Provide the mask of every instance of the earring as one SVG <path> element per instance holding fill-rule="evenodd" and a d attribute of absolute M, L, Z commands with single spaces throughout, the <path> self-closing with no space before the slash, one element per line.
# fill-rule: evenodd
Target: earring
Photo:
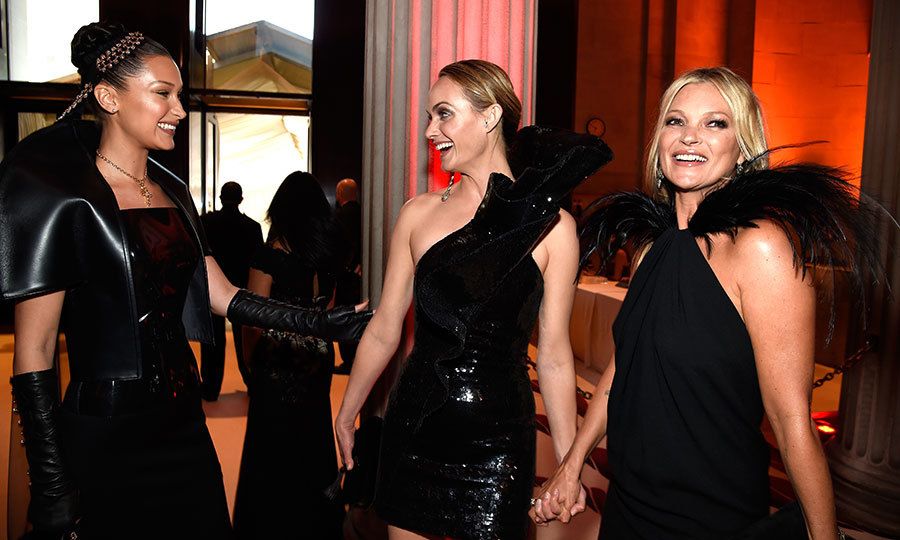
<path fill-rule="evenodd" d="M 451 190 L 453 186 L 454 182 L 454 176 L 451 175 L 447 188 L 441 196 L 441 202 L 446 202 L 451 194 Z"/>
<path fill-rule="evenodd" d="M 657 190 L 661 189 L 663 180 L 665 178 L 663 173 L 659 167 L 659 165 L 656 169 L 656 186 Z"/>
<path fill-rule="evenodd" d="M 735 167 L 735 176 L 739 176 L 745 172 L 745 162 L 738 162 Z"/>
<path fill-rule="evenodd" d="M 488 126 L 488 122 L 486 119 L 484 122 L 484 127 L 487 128 Z"/>

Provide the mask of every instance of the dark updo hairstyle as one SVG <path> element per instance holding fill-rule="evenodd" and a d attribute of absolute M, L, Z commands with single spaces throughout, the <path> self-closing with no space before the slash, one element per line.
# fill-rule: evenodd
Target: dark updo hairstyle
<path fill-rule="evenodd" d="M 502 133 L 506 149 L 510 148 L 518 130 L 522 111 L 521 103 L 516 95 L 510 79 L 506 72 L 495 64 L 484 60 L 470 59 L 456 62 L 445 66 L 439 73 L 439 77 L 446 77 L 453 81 L 461 87 L 466 97 L 476 110 L 483 111 L 494 104 L 498 104 L 502 109 Z"/>
<path fill-rule="evenodd" d="M 75 66 L 83 84 L 88 83 L 95 85 L 102 81 L 120 90 L 126 89 L 128 78 L 138 76 L 146 69 L 145 62 L 147 58 L 155 56 L 165 56 L 171 58 L 169 51 L 159 43 L 145 36 L 142 41 L 131 54 L 126 55 L 110 69 L 101 74 L 96 67 L 97 59 L 130 33 L 122 24 L 108 22 L 94 22 L 80 28 L 71 41 L 71 62 Z M 105 113 L 92 94 L 85 101 L 89 113 Z"/>

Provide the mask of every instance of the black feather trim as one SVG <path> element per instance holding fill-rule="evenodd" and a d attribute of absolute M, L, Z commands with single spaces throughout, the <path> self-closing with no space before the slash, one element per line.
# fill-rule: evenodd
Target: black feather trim
<path fill-rule="evenodd" d="M 881 205 L 847 181 L 847 173 L 839 169 L 813 164 L 796 164 L 742 173 L 707 195 L 689 221 L 688 228 L 694 236 L 705 240 L 708 256 L 712 249 L 711 235 L 723 233 L 734 239 L 741 228 L 757 227 L 756 221 L 768 220 L 779 226 L 791 241 L 795 266 L 804 276 L 810 266 L 825 270 L 816 284 L 818 289 L 826 298 L 831 309 L 826 341 L 830 341 L 835 321 L 833 295 L 836 268 L 846 271 L 853 298 L 862 303 L 861 314 L 865 313 L 865 284 L 885 279 L 880 257 L 880 246 L 876 229 L 879 217 L 889 214 Z M 674 209 L 669 203 L 659 203 L 640 193 L 616 193 L 601 198 L 590 205 L 582 234 L 589 242 L 582 260 L 582 266 L 594 251 L 599 251 L 604 264 L 627 239 L 633 242 L 636 252 L 654 241 L 666 228 L 675 226 Z M 890 220 L 896 228 L 898 223 L 891 216 Z"/>
<path fill-rule="evenodd" d="M 586 244 L 580 263 L 581 268 L 596 251 L 600 255 L 601 269 L 625 243 L 631 241 L 636 253 L 654 241 L 662 232 L 675 225 L 675 216 L 671 205 L 656 202 L 642 192 L 617 192 L 597 199 L 586 208 L 581 237 Z"/>

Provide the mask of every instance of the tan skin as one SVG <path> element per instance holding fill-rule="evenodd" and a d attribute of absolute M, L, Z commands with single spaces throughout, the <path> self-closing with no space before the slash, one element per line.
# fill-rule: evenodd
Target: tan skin
<path fill-rule="evenodd" d="M 142 177 L 147 167 L 147 158 L 150 150 L 169 150 L 174 148 L 174 128 L 185 115 L 179 97 L 182 86 L 179 70 L 169 56 L 152 56 L 145 59 L 145 70 L 136 76 L 128 79 L 124 91 L 103 82 L 97 84 L 93 92 L 100 106 L 108 113 L 104 118 L 99 150 L 112 161 L 134 176 Z M 18 302 L 15 307 L 15 341 L 14 374 L 51 369 L 65 291 L 59 291 Z M 112 189 L 120 209 L 145 208 L 147 204 L 134 181 L 97 157 L 96 165 Z M 212 257 L 206 256 L 211 309 L 213 313 L 224 316 L 230 301 L 238 289 L 228 281 Z M 145 183 L 152 193 L 152 207 L 171 207 L 175 205 L 157 184 L 151 179 Z"/>
<path fill-rule="evenodd" d="M 757 229 L 742 229 L 734 241 L 722 234 L 713 236 L 713 248 L 708 263 L 745 323 L 752 343 L 763 402 L 768 419 L 773 428 L 787 472 L 803 509 L 810 539 L 837 539 L 833 493 L 828 468 L 811 414 L 816 295 L 810 279 L 802 276 L 794 266 L 791 245 L 783 231 L 771 222 L 760 221 Z M 675 207 L 679 227 L 684 228 L 704 197 L 730 174 L 740 156 L 730 108 L 713 85 L 705 83 L 688 85 L 679 92 L 665 118 L 665 126 L 659 140 L 661 169 L 675 187 Z M 580 476 L 585 458 L 606 434 L 608 394 L 615 372 L 614 360 L 597 385 L 594 399 L 572 446 L 559 468 L 543 487 L 540 500 L 531 513 L 537 523 L 555 519 L 566 522 L 582 508 L 573 504 L 580 489 Z M 685 159 L 685 154 L 701 155 L 705 160 Z"/>
<path fill-rule="evenodd" d="M 392 357 L 399 344 L 403 322 L 412 300 L 414 269 L 422 255 L 439 240 L 464 226 L 473 216 L 485 193 L 489 175 L 496 171 L 512 177 L 506 158 L 501 132 L 502 107 L 495 104 L 482 111 L 476 110 L 466 98 L 458 85 L 447 78 L 440 78 L 430 90 L 428 114 L 430 121 L 425 135 L 439 148 L 449 142 L 453 145 L 441 153 L 442 169 L 462 173 L 462 180 L 452 188 L 450 197 L 445 202 L 441 201 L 442 192 L 425 193 L 410 200 L 403 207 L 393 230 L 381 303 L 361 339 L 342 405 L 335 422 L 335 430 L 343 461 L 350 470 L 353 466 L 352 452 L 356 418 L 373 385 Z M 543 275 L 545 290 L 540 310 L 540 335 L 537 369 L 554 438 L 553 442 L 558 460 L 562 457 L 575 436 L 575 378 L 573 358 L 568 338 L 568 324 L 575 288 L 573 284 L 577 273 L 577 242 L 574 219 L 567 212 L 560 212 L 559 220 L 531 254 Z M 389 527 L 389 539 L 394 540 L 430 538 L 396 527 Z"/>

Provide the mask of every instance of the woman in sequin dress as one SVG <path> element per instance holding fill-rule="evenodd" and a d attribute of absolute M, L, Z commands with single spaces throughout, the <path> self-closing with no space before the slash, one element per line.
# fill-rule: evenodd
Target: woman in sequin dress
<path fill-rule="evenodd" d="M 404 317 L 415 296 L 415 344 L 393 392 L 385 416 L 375 506 L 379 515 L 388 522 L 391 540 L 439 536 L 466 539 L 520 539 L 526 537 L 535 463 L 534 401 L 526 364 L 528 343 L 535 320 L 540 317 L 537 369 L 558 458 L 574 434 L 575 423 L 575 376 L 567 329 L 577 271 L 577 242 L 573 217 L 559 207 L 562 198 L 579 182 L 612 157 L 600 139 L 527 127 L 516 136 L 521 107 L 507 75 L 495 64 L 469 59 L 445 67 L 429 93 L 427 138 L 440 155 L 442 169 L 461 174 L 461 180 L 444 190 L 420 195 L 405 203 L 393 231 L 381 304 L 361 342 L 335 428 L 344 462 L 352 468 L 353 423 L 370 389 L 398 347 Z"/>

